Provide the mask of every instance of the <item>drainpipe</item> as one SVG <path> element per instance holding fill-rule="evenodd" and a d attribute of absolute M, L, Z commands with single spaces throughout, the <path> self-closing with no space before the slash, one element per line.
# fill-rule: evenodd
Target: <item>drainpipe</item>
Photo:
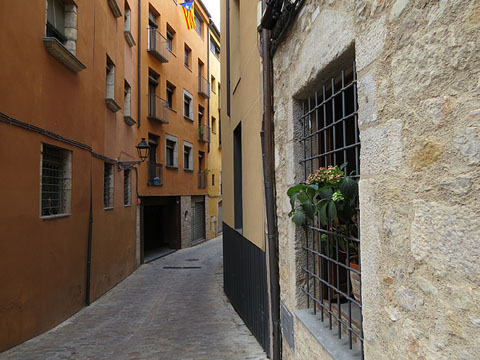
<path fill-rule="evenodd" d="M 207 80 L 210 81 L 209 62 L 210 57 L 209 52 L 210 33 L 211 23 L 211 17 L 209 17 L 209 23 L 207 29 L 207 43 L 206 41 L 207 47 Z M 207 122 L 210 129 L 210 138 L 211 140 L 211 133 L 212 129 L 210 127 L 210 96 L 207 102 Z M 209 86 L 209 94 L 211 97 L 211 83 Z M 210 151 L 210 139 L 208 146 L 208 154 Z"/>
<path fill-rule="evenodd" d="M 139 128 L 141 123 L 141 98 L 140 100 L 141 94 L 141 0 L 138 0 L 138 34 L 137 49 L 138 53 L 137 58 L 137 128 Z"/>
<path fill-rule="evenodd" d="M 91 260 L 92 250 L 93 228 L 93 220 L 92 197 L 92 167 L 93 165 L 91 161 L 90 178 L 90 188 L 89 221 L 88 237 L 87 254 L 87 268 L 86 291 L 86 305 L 89 306 L 91 302 L 91 291 L 90 293 L 91 285 Z"/>
<path fill-rule="evenodd" d="M 273 327 L 272 331 L 273 333 L 273 352 L 272 360 L 280 360 L 281 356 L 280 308 L 279 270 L 278 267 L 278 239 L 276 222 L 274 180 L 274 139 L 272 118 L 273 110 L 272 102 L 273 94 L 272 64 L 269 50 L 270 48 L 270 31 L 266 29 L 262 28 L 261 33 L 262 38 L 263 76 L 263 95 L 264 111 L 263 115 L 264 135 L 264 158 L 265 168 L 264 181 L 266 204 L 267 229 L 270 281 L 270 288 L 271 316 Z M 266 0 L 263 0 L 263 8 L 266 9 Z"/>

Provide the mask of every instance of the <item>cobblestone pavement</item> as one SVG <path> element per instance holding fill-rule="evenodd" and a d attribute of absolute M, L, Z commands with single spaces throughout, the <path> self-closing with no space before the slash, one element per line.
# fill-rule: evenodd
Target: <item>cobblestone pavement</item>
<path fill-rule="evenodd" d="M 100 359 L 210 360 L 223 359 L 230 360 L 267 359 L 262 348 L 228 302 L 222 287 L 223 279 L 221 238 L 216 238 L 198 246 L 179 251 L 141 267 L 133 274 L 91 305 L 50 331 L 0 354 L 0 360 Z"/>

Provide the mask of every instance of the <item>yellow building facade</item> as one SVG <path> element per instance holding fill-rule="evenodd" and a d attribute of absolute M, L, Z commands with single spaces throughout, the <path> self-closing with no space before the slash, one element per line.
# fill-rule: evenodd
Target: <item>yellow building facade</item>
<path fill-rule="evenodd" d="M 220 33 L 214 23 L 211 23 L 209 45 L 210 43 L 209 58 L 209 67 L 210 93 L 209 105 L 211 136 L 210 141 L 210 149 L 208 153 L 208 162 L 209 166 L 208 179 L 208 195 L 209 217 L 209 239 L 213 238 L 222 233 L 222 208 L 222 156 L 220 102 L 221 76 L 220 51 Z"/>

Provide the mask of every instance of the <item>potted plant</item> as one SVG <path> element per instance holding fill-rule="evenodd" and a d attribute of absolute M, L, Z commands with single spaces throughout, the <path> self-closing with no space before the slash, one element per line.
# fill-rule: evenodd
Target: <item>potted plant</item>
<path fill-rule="evenodd" d="M 358 193 L 358 185 L 351 175 L 346 177 L 343 171 L 347 163 L 340 166 L 329 166 L 325 168 L 321 167 L 309 176 L 305 182 L 290 187 L 287 192 L 292 209 L 289 214 L 296 226 L 306 226 L 314 223 L 315 219 L 319 220 L 321 225 L 330 233 L 335 233 L 338 241 L 329 241 L 327 234 L 323 233 L 320 238 L 322 248 L 328 249 L 329 253 L 333 254 L 337 251 L 345 255 L 345 261 L 347 266 L 359 272 L 358 251 L 358 243 L 350 239 L 358 237 L 357 201 Z M 352 293 L 355 299 L 360 303 L 360 277 L 358 273 L 350 270 L 350 281 L 352 285 Z"/>

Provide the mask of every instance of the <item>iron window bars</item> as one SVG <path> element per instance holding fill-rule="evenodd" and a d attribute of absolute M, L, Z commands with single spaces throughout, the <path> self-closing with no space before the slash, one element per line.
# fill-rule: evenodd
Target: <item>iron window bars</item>
<path fill-rule="evenodd" d="M 70 188 L 67 184 L 69 176 L 69 172 L 67 168 L 68 152 L 64 150 L 43 144 L 42 155 L 41 194 L 41 216 L 61 215 L 68 212 L 68 205 Z"/>
<path fill-rule="evenodd" d="M 131 183 L 130 170 L 128 169 L 124 171 L 124 206 L 130 206 L 131 204 Z"/>
<path fill-rule="evenodd" d="M 114 179 L 113 168 L 114 168 L 113 164 L 108 163 L 104 163 L 104 208 L 113 208 L 114 185 Z"/>
<path fill-rule="evenodd" d="M 359 343 L 363 359 L 363 341 L 361 292 L 361 278 L 359 225 L 358 197 L 357 206 L 356 226 L 346 234 L 340 234 L 330 227 L 321 225 L 320 220 L 316 218 L 315 223 L 306 227 L 304 251 L 306 258 L 302 268 L 305 276 L 305 282 L 301 290 L 306 294 L 308 308 L 313 307 L 313 312 L 316 316 L 318 309 L 321 322 L 328 320 L 330 330 L 337 326 L 338 337 L 348 336 L 350 349 L 354 348 L 352 342 Z M 303 159 L 299 162 L 303 165 L 304 179 L 320 167 L 336 166 L 347 163 L 344 172 L 358 181 L 360 174 L 359 160 L 360 144 L 358 126 L 357 83 L 355 61 L 351 66 L 333 78 L 311 97 L 302 102 L 303 115 L 299 119 L 304 132 L 299 142 L 303 145 Z M 352 253 L 357 255 L 357 267 L 353 262 Z"/>

